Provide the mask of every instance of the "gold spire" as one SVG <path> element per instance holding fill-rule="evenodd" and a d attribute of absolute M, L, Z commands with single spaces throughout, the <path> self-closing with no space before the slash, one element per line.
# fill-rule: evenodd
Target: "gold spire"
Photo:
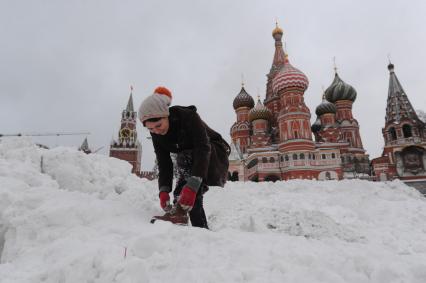
<path fill-rule="evenodd" d="M 273 31 L 272 33 L 273 37 L 275 34 L 283 34 L 283 30 L 278 26 L 278 22 L 276 19 L 276 26 Z"/>

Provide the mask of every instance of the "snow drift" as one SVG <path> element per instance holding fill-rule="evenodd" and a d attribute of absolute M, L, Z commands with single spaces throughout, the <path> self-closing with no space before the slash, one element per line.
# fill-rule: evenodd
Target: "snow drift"
<path fill-rule="evenodd" d="M 206 195 L 205 206 L 211 230 L 177 226 L 167 223 L 149 224 L 152 215 L 161 213 L 158 203 L 156 182 L 140 179 L 130 173 L 130 165 L 122 161 L 95 154 L 87 155 L 70 148 L 40 149 L 26 138 L 0 139 L 0 282 L 252 282 L 426 282 L 426 200 L 418 192 L 400 182 L 378 183 L 354 180 L 318 182 L 297 180 L 288 182 L 264 183 L 228 183 L 224 189 L 212 187 Z"/>

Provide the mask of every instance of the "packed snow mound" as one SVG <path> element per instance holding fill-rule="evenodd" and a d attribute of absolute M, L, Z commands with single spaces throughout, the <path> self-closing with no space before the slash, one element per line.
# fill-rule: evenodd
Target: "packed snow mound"
<path fill-rule="evenodd" d="M 272 183 L 228 182 L 225 188 L 212 187 L 205 195 L 205 206 L 211 230 L 178 226 L 163 222 L 149 224 L 150 216 L 163 213 L 159 207 L 157 182 L 138 178 L 130 173 L 131 166 L 126 162 L 96 154 L 87 155 L 70 148 L 41 149 L 25 138 L 3 138 L 0 142 L 0 282 L 203 282 L 426 282 L 426 200 L 420 193 L 398 181 L 383 183 L 352 180 L 319 182 L 298 180 Z"/>

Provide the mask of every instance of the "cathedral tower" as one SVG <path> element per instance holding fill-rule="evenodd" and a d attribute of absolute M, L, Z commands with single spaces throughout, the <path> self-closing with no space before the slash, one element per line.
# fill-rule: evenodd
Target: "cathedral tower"
<path fill-rule="evenodd" d="M 312 136 L 310 121 L 310 112 L 304 101 L 304 93 L 309 84 L 308 79 L 302 72 L 291 65 L 286 57 L 286 62 L 273 81 L 273 90 L 280 98 L 281 110 L 278 116 L 278 123 L 280 135 L 279 149 L 281 152 L 299 150 L 307 151 L 311 151 L 315 148 Z"/>
<path fill-rule="evenodd" d="M 250 110 L 249 115 L 249 121 L 252 123 L 251 148 L 260 148 L 265 147 L 271 144 L 270 129 L 270 123 L 272 119 L 272 112 L 266 107 L 262 103 L 259 97 L 256 106 Z"/>
<path fill-rule="evenodd" d="M 394 65 L 390 63 L 388 67 L 390 74 L 385 122 L 385 126 L 382 130 L 385 142 L 385 146 L 389 146 L 395 144 L 400 144 L 409 142 L 411 140 L 426 141 L 425 125 L 418 117 L 399 81 L 394 71 Z"/>
<path fill-rule="evenodd" d="M 357 120 L 353 117 L 352 110 L 352 106 L 357 97 L 357 93 L 355 89 L 350 85 L 344 82 L 339 76 L 336 71 L 335 77 L 331 85 L 326 89 L 325 94 L 326 99 L 330 102 L 335 104 L 336 108 L 336 120 L 339 124 L 340 130 L 341 131 L 343 140 L 349 143 L 350 148 L 357 149 L 360 153 L 364 153 L 365 151 L 363 147 L 359 131 L 359 125 Z"/>
<path fill-rule="evenodd" d="M 311 128 L 315 136 L 317 142 L 330 142 L 334 143 L 339 142 L 341 137 L 339 128 L 336 124 L 336 106 L 330 102 L 325 99 L 325 94 L 323 94 L 321 104 L 317 107 L 315 112 L 317 116 L 317 119 Z"/>
<path fill-rule="evenodd" d="M 388 66 L 390 74 L 385 121 L 385 126 L 382 130 L 385 144 L 382 156 L 373 160 L 373 169 L 378 180 L 386 180 L 394 178 L 399 178 L 407 182 L 415 183 L 421 181 L 426 184 L 426 125 L 418 117 L 399 81 L 394 71 L 394 66 L 391 62 Z"/>
<path fill-rule="evenodd" d="M 230 132 L 232 138 L 232 142 L 236 145 L 237 149 L 243 154 L 245 154 L 250 144 L 250 136 L 251 126 L 249 120 L 249 112 L 254 106 L 254 101 L 251 95 L 248 94 L 244 88 L 244 84 L 242 84 L 242 87 L 239 93 L 235 98 L 233 102 L 233 107 L 237 115 L 237 120 L 232 126 Z"/>
<path fill-rule="evenodd" d="M 277 127 L 277 118 L 281 107 L 280 104 L 280 99 L 278 95 L 274 93 L 272 85 L 273 80 L 278 73 L 285 64 L 285 54 L 283 48 L 282 38 L 283 36 L 283 31 L 276 22 L 276 27 L 272 32 L 272 36 L 275 41 L 275 50 L 272 65 L 269 74 L 267 74 L 266 95 L 265 102 L 264 100 L 264 105 L 269 108 L 272 113 L 273 117 L 271 121 L 271 127 Z M 271 138 L 277 138 L 276 136 Z"/>

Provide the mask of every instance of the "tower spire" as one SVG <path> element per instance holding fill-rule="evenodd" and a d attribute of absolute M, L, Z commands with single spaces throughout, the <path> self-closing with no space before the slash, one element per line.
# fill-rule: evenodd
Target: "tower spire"
<path fill-rule="evenodd" d="M 400 83 L 394 71 L 394 66 L 391 62 L 388 66 L 388 69 L 390 73 L 389 85 L 387 102 L 386 115 L 386 123 L 391 122 L 399 123 L 403 118 L 415 120 L 419 120 L 416 113 Z"/>
<path fill-rule="evenodd" d="M 126 111 L 130 112 L 134 112 L 133 101 L 132 94 L 133 90 L 133 86 L 130 86 L 130 95 L 126 109 Z"/>
<path fill-rule="evenodd" d="M 87 137 L 86 137 L 83 142 L 79 149 L 79 150 L 85 152 L 83 153 L 90 154 L 91 152 L 91 151 L 88 144 Z"/>
<path fill-rule="evenodd" d="M 337 68 L 338 70 L 336 63 L 336 58 L 334 55 L 333 60 L 333 65 L 334 67 L 333 68 L 336 75 L 337 73 Z"/>
<path fill-rule="evenodd" d="M 271 71 L 278 70 L 284 65 L 285 59 L 285 53 L 283 49 L 282 38 L 283 34 L 283 30 L 279 27 L 278 22 L 277 20 L 276 22 L 276 26 L 272 33 L 272 35 L 275 40 L 275 52 L 271 69 Z"/>

